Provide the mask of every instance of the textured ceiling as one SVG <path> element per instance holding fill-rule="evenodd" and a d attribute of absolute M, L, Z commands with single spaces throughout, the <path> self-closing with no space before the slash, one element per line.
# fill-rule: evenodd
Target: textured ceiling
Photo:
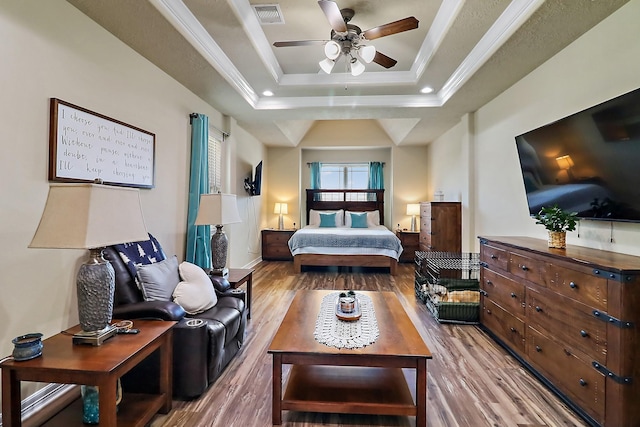
<path fill-rule="evenodd" d="M 331 27 L 316 0 L 285 0 L 278 2 L 285 24 L 260 25 L 251 5 L 276 3 L 263 0 L 66 0 L 225 115 L 233 116 L 242 127 L 266 144 L 272 146 L 296 146 L 316 120 L 375 119 L 395 144 L 427 144 L 454 125 L 462 115 L 476 110 L 523 77 L 629 0 L 513 0 L 396 0 L 392 1 L 336 0 L 339 8 L 351 8 L 356 12 L 351 22 L 363 30 L 411 16 L 419 20 L 419 28 L 369 41 L 378 51 L 399 61 L 393 68 L 386 69 L 375 63 L 368 64 L 364 73 L 357 78 L 345 73 L 343 64 L 338 62 L 330 76 L 319 70 L 318 62 L 324 58 L 323 45 L 273 48 L 274 41 L 307 40 L 329 40 Z M 427 96 L 419 92 L 425 85 L 436 90 Z M 262 96 L 263 90 L 272 90 L 274 97 Z"/>

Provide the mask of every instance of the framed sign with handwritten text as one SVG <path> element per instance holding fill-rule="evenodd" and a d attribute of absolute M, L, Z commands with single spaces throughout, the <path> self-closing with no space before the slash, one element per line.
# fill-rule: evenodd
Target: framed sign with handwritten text
<path fill-rule="evenodd" d="M 143 188 L 154 188 L 155 134 L 143 130 L 108 117 L 68 103 L 51 97 L 50 114 L 49 181 L 78 182 L 93 182 L 99 178 L 106 184 Z"/>

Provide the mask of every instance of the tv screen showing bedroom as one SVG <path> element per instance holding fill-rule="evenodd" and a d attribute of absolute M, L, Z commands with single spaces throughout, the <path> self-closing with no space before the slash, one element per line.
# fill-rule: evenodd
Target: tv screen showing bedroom
<path fill-rule="evenodd" d="M 576 212 L 580 218 L 599 220 L 640 222 L 640 113 L 640 89 L 631 92 L 516 137 L 516 143 L 530 214 L 538 213 L 543 206 L 557 205 L 564 210 Z"/>

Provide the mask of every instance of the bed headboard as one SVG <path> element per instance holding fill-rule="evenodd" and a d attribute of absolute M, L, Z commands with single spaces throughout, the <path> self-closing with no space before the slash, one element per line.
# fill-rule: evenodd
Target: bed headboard
<path fill-rule="evenodd" d="M 341 209 L 358 212 L 379 210 L 380 224 L 384 225 L 384 189 L 341 190 L 313 189 L 306 189 L 306 222 L 309 223 L 310 213 L 310 209 L 319 210 L 336 210 Z"/>

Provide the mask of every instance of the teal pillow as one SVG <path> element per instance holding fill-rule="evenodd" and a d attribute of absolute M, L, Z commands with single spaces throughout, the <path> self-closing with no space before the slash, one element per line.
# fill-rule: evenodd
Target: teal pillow
<path fill-rule="evenodd" d="M 319 213 L 320 218 L 320 222 L 319 227 L 336 227 L 336 214 L 335 212 L 333 213 Z"/>
<path fill-rule="evenodd" d="M 351 217 L 351 227 L 354 228 L 368 228 L 367 219 L 367 214 L 365 213 L 350 213 Z"/>

